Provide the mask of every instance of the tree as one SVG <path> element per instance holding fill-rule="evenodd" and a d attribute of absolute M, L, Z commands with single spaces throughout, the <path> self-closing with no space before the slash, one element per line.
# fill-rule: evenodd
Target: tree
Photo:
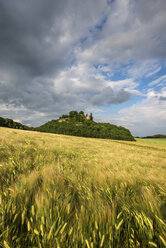
<path fill-rule="evenodd" d="M 93 117 L 91 112 L 90 115 L 90 120 L 93 121 Z"/>
<path fill-rule="evenodd" d="M 78 115 L 78 121 L 80 121 L 80 122 L 84 120 L 85 119 L 85 115 L 83 111 L 80 111 Z"/>
<path fill-rule="evenodd" d="M 78 112 L 76 111 L 70 111 L 69 113 L 69 117 L 74 120 L 77 121 L 78 119 Z"/>

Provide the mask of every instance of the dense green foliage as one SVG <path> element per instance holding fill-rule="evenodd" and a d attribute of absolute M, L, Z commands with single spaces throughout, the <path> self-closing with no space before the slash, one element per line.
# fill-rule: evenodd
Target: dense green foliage
<path fill-rule="evenodd" d="M 4 118 L 0 117 L 0 126 L 2 127 L 6 127 L 18 129 L 26 130 L 30 130 L 33 129 L 29 127 L 22 124 L 18 122 L 13 121 L 12 119 Z"/>
<path fill-rule="evenodd" d="M 58 120 L 54 120 L 50 121 L 43 125 L 35 129 L 38 131 L 53 133 L 69 135 L 84 137 L 102 138 L 107 139 L 124 140 L 133 141 L 134 139 L 129 130 L 123 127 L 122 127 L 107 123 L 97 123 L 93 121 L 93 117 L 91 113 L 88 117 L 88 115 L 85 115 L 83 111 L 79 112 L 75 111 L 71 111 L 68 115 L 62 115 Z"/>

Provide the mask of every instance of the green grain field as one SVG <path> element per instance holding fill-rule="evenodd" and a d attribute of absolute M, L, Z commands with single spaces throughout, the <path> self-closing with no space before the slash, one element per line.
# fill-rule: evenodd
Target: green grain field
<path fill-rule="evenodd" d="M 147 144 L 152 145 L 162 146 L 166 147 L 166 138 L 149 138 L 145 139 L 147 138 L 143 139 L 138 138 L 136 139 L 138 143 L 139 142 L 143 144 Z"/>
<path fill-rule="evenodd" d="M 100 247 L 111 248 L 142 248 L 153 247 L 166 248 L 166 146 L 139 141 L 133 142 L 84 138 L 19 130 L 0 128 L 0 247 L 11 248 L 37 247 L 44 248 L 72 248 L 79 247 L 96 248 Z"/>

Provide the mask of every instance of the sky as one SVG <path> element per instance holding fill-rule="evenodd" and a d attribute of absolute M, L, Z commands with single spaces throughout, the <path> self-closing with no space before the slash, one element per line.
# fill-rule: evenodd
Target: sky
<path fill-rule="evenodd" d="M 67 114 L 71 110 L 83 111 L 87 113 L 92 112 L 96 122 L 108 122 L 128 128 L 134 136 L 144 136 L 156 134 L 166 134 L 166 0 L 63 0 L 0 0 L 0 117 L 11 118 L 24 124 L 34 126 L 39 126 L 52 119 L 56 119 L 63 114 Z"/>

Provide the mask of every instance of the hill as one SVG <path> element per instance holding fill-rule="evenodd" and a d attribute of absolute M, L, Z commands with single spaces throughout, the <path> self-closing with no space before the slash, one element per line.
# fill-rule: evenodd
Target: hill
<path fill-rule="evenodd" d="M 94 139 L 37 132 L 0 128 L 0 247 L 14 247 L 18 248 L 33 247 L 54 248 L 58 247 L 69 248 L 88 248 L 106 247 L 119 248 L 150 248 L 155 247 L 162 248 L 166 247 L 166 187 L 165 183 L 166 173 L 166 148 L 136 142 Z"/>
<path fill-rule="evenodd" d="M 87 114 L 85 115 L 83 111 L 78 112 L 76 111 L 72 111 L 67 115 L 62 115 L 59 119 L 50 121 L 43 125 L 37 128 L 35 128 L 36 131 L 53 133 L 69 135 L 84 137 L 102 138 L 106 139 L 123 140 L 134 141 L 134 139 L 129 130 L 123 127 L 114 125 L 109 123 L 98 123 L 93 121 L 93 117 L 92 114 L 88 115 Z"/>
<path fill-rule="evenodd" d="M 39 127 L 33 128 L 34 127 L 29 127 L 20 123 L 16 122 L 11 119 L 4 118 L 0 117 L 0 126 L 2 127 L 6 127 L 18 129 L 37 131 L 44 132 L 52 133 L 69 135 L 83 137 L 101 138 L 106 139 L 123 140 L 134 141 L 134 137 L 131 134 L 129 130 L 123 127 L 114 125 L 109 123 L 98 123 L 93 121 L 93 117 L 92 114 L 88 115 L 88 114 L 85 115 L 83 111 L 78 112 L 76 111 L 72 111 L 67 115 L 62 115 L 59 119 L 50 121 L 44 124 Z"/>

